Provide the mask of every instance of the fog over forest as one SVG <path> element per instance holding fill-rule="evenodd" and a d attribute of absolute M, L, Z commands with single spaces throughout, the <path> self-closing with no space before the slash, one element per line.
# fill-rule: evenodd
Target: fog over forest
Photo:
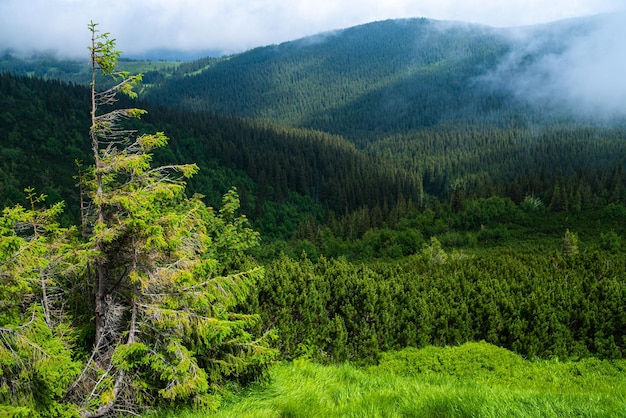
<path fill-rule="evenodd" d="M 581 26 L 578 18 L 552 24 L 510 31 L 512 48 L 499 63 L 495 71 L 490 71 L 477 81 L 497 89 L 502 89 L 523 102 L 544 104 L 554 109 L 569 112 L 576 116 L 602 121 L 626 116 L 626 58 L 624 40 L 626 36 L 626 13 L 596 16 Z M 571 33 L 568 37 L 556 36 L 565 33 Z"/>

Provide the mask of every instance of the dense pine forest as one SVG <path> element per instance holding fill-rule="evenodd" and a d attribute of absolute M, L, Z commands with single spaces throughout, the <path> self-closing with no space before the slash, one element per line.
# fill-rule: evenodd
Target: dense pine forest
<path fill-rule="evenodd" d="M 514 30 L 419 19 L 377 22 L 230 56 L 175 63 L 118 60 L 92 44 L 96 92 L 88 66 L 46 54 L 21 59 L 7 50 L 0 58 L 0 207 L 0 296 L 4 314 L 0 315 L 0 413 L 97 416 L 139 410 L 142 406 L 218 408 L 226 388 L 262 380 L 273 361 L 301 359 L 323 364 L 349 363 L 374 368 L 405 350 L 452 346 L 481 341 L 530 359 L 603 360 L 623 373 L 626 339 L 626 172 L 626 125 L 619 115 L 600 118 L 578 115 L 567 103 L 531 102 L 492 82 L 495 74 L 521 77 L 543 57 L 561 54 L 573 40 L 593 32 L 605 17 L 596 17 Z M 528 36 L 540 40 L 520 58 L 514 53 Z M 112 80 L 109 60 L 129 73 Z M 127 82 L 137 93 L 123 96 Z M 92 107 L 94 96 L 103 102 L 97 110 Z"/>

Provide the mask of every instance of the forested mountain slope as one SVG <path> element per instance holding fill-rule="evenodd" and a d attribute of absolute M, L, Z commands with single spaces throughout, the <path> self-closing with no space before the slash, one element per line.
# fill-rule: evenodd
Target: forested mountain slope
<path fill-rule="evenodd" d="M 422 19 L 377 22 L 217 59 L 209 58 L 168 67 L 166 63 L 124 62 L 130 69 L 146 71 L 141 97 L 149 113 L 135 129 L 164 130 L 172 139 L 171 145 L 155 157 L 178 163 L 198 162 L 203 170 L 191 180 L 190 189 L 215 202 L 233 184 L 239 188 L 244 209 L 265 234 L 288 237 L 310 213 L 320 223 L 332 216 L 368 218 L 360 230 L 384 223 L 395 207 L 423 207 L 439 202 L 462 205 L 463 200 L 498 195 L 520 203 L 530 195 L 556 210 L 595 207 L 625 199 L 623 157 L 626 153 L 626 134 L 619 118 L 594 120 L 577 117 L 563 97 L 546 88 L 553 100 L 538 100 L 537 79 L 552 85 L 557 74 L 546 63 L 566 61 L 585 49 L 573 48 L 606 25 L 606 15 L 526 28 L 504 29 Z M 77 207 L 74 158 L 89 164 L 86 136 L 86 89 L 78 86 L 5 74 L 0 77 L 0 127 L 2 160 L 1 204 L 20 203 L 23 187 L 33 186 L 55 199 L 66 199 L 70 215 Z M 6 54 L 3 62 L 13 65 L 12 72 L 53 77 L 56 72 L 70 79 L 84 70 L 60 61 L 46 69 L 44 56 L 35 67 L 24 67 Z"/>
<path fill-rule="evenodd" d="M 233 185 L 239 187 L 244 210 L 260 223 L 268 215 L 267 227 L 284 227 L 293 232 L 302 216 L 314 213 L 321 218 L 326 209 L 342 214 L 365 206 L 383 206 L 384 201 L 395 202 L 400 195 L 417 199 L 421 191 L 421 183 L 418 177 L 368 156 L 341 138 L 319 132 L 293 129 L 234 117 L 222 117 L 199 113 L 183 112 L 147 105 L 148 113 L 141 122 L 129 127 L 141 132 L 154 130 L 155 126 L 162 127 L 172 139 L 169 147 L 156 154 L 156 161 L 197 162 L 201 169 L 190 185 L 190 190 L 207 196 L 208 202 L 219 202 L 219 196 Z M 52 202 L 62 199 L 67 202 L 69 215 L 76 215 L 78 206 L 78 191 L 74 177 L 78 172 L 75 159 L 90 165 L 88 131 L 88 91 L 86 87 L 0 73 L 0 198 L 3 206 L 24 202 L 23 189 L 31 186 L 48 195 Z M 290 215 L 285 208 L 291 205 L 301 206 Z M 285 206 L 276 215 L 276 204 Z"/>
<path fill-rule="evenodd" d="M 572 119 L 562 102 L 532 102 L 545 78 L 544 89 L 549 90 L 548 83 L 560 69 L 547 68 L 547 62 L 567 61 L 572 48 L 596 34 L 609 18 L 601 16 L 526 28 L 500 29 L 461 23 L 416 19 L 382 21 L 256 49 L 219 60 L 207 61 L 203 70 L 180 77 L 164 78 L 152 85 L 145 95 L 146 99 L 173 107 L 267 119 L 293 126 L 309 128 L 340 134 L 357 143 L 391 133 L 402 132 L 429 126 L 526 126 L 529 121 L 551 122 Z"/>
<path fill-rule="evenodd" d="M 581 18 L 522 28 L 500 28 L 416 18 L 381 21 L 321 34 L 219 58 L 205 58 L 190 62 L 120 61 L 120 69 L 145 73 L 141 96 L 150 102 L 181 109 L 265 119 L 284 125 L 339 134 L 359 145 L 390 135 L 433 126 L 482 128 L 492 126 L 523 128 L 537 124 L 610 121 L 624 123 L 623 101 L 625 93 L 620 86 L 621 52 L 614 40 L 620 37 L 626 16 L 622 13 Z M 13 73 L 87 84 L 86 64 L 63 59 L 50 52 L 35 54 L 26 58 L 13 50 L 0 53 L 0 69 Z"/>
<path fill-rule="evenodd" d="M 619 108 L 577 100 L 607 115 L 595 119 L 571 106 L 549 63 L 574 58 L 568 42 L 592 29 L 591 21 L 572 21 L 533 29 L 539 42 L 520 48 L 529 33 L 419 20 L 377 23 L 221 59 L 201 60 L 146 74 L 141 100 L 120 99 L 106 91 L 97 95 L 85 85 L 45 79 L 55 72 L 44 68 L 41 76 L 0 72 L 0 219 L 0 303 L 1 365 L 0 410 L 24 414 L 45 409 L 41 416 L 102 416 L 117 402 L 125 414 L 151 406 L 182 407 L 183 403 L 216 408 L 222 396 L 232 404 L 230 392 L 253 380 L 276 355 L 306 369 L 308 361 L 376 363 L 390 350 L 485 341 L 529 358 L 550 358 L 552 363 L 591 357 L 578 365 L 564 363 L 578 383 L 623 372 L 626 342 L 626 205 L 626 128 L 621 124 Z M 413 349 L 395 356 L 402 371 L 409 362 L 434 365 L 425 377 L 447 391 L 441 354 L 424 356 Z M 461 385 L 475 385 L 476 375 L 463 372 L 485 366 L 482 348 L 452 367 L 464 373 Z M 254 334 L 271 336 L 271 348 L 251 341 Z M 420 40 L 410 56 L 405 51 L 407 38 Z M 533 366 L 530 378 L 556 375 Z M 606 103 L 619 103 L 619 83 L 615 95 L 606 94 Z M 186 188 L 174 170 L 193 177 Z M 94 57 L 111 58 L 93 43 Z M 568 98 L 590 99 L 580 89 Z M 577 66 L 562 79 L 576 80 Z M 77 182 L 89 190 L 81 201 Z M 576 401 L 565 389 L 563 399 Z"/>
<path fill-rule="evenodd" d="M 309 127 L 331 132 L 356 135 L 406 126 L 432 125 L 437 122 L 441 113 L 456 113 L 471 92 L 465 89 L 470 79 L 494 64 L 496 57 L 506 51 L 507 45 L 494 29 L 456 25 L 422 19 L 411 20 L 378 22 L 277 45 L 259 48 L 233 56 L 210 65 L 198 74 L 179 79 L 173 78 L 158 86 L 154 86 L 146 95 L 147 99 L 172 106 L 268 119 L 295 126 Z"/>

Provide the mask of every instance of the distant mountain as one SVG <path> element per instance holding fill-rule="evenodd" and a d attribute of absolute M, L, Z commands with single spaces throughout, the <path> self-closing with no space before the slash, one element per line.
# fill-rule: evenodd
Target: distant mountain
<path fill-rule="evenodd" d="M 91 80 L 91 71 L 87 50 L 84 60 L 64 58 L 53 51 L 44 51 L 25 53 L 13 50 L 0 50 L 0 72 L 6 72 L 16 75 L 20 75 L 87 85 Z M 173 60 L 169 61 L 163 58 L 151 60 L 147 54 L 143 59 L 129 59 L 123 56 L 118 63 L 118 69 L 122 71 L 128 71 L 134 74 L 142 73 L 150 78 L 162 78 L 167 76 L 184 64 L 184 71 L 194 68 L 192 63 L 185 63 Z M 164 56 L 169 56 L 168 51 L 162 51 Z M 107 80 L 99 80 L 100 84 Z M 174 51 L 170 54 L 177 55 Z"/>
<path fill-rule="evenodd" d="M 207 61 L 203 70 L 164 79 L 146 92 L 146 100 L 179 108 L 266 119 L 296 127 L 311 128 L 343 135 L 355 140 L 438 125 L 518 125 L 545 117 L 548 109 L 551 118 L 566 119 L 576 115 L 564 102 L 576 101 L 576 97 L 568 97 L 568 86 L 574 91 L 590 80 L 567 80 L 568 75 L 577 75 L 573 70 L 585 56 L 579 47 L 586 42 L 591 49 L 604 28 L 613 26 L 623 18 L 619 17 L 599 16 L 524 28 L 499 29 L 476 25 L 420 19 L 391 20 L 372 23 L 271 46 L 259 48 L 223 59 Z"/>
<path fill-rule="evenodd" d="M 377 22 L 268 47 L 259 48 L 215 62 L 198 73 L 180 78 L 171 78 L 148 91 L 146 99 L 171 106 L 273 120 L 288 125 L 311 128 L 352 136 L 393 129 L 405 129 L 436 124 L 444 117 L 455 117 L 474 92 L 466 88 L 474 78 L 494 67 L 499 56 L 507 52 L 508 45 L 496 30 L 484 27 L 446 23 L 422 19 Z M 470 112 L 463 108 L 464 117 Z"/>
<path fill-rule="evenodd" d="M 216 58 L 224 55 L 223 51 L 206 49 L 202 50 L 184 50 L 160 48 L 130 55 L 127 58 L 140 61 L 167 61 L 171 62 L 186 61 L 192 61 L 208 57 L 212 57 Z"/>
<path fill-rule="evenodd" d="M 619 37 L 624 15 L 569 20 L 540 26 L 509 29 L 418 19 L 377 22 L 224 57 L 179 62 L 123 60 L 120 68 L 145 74 L 139 107 L 149 110 L 142 123 L 133 128 L 150 131 L 162 130 L 172 138 L 170 146 L 155 155 L 156 162 L 175 163 L 197 162 L 202 170 L 190 183 L 189 191 L 204 194 L 209 202 L 217 203 L 221 194 L 234 184 L 240 190 L 243 209 L 267 237 L 289 237 L 312 217 L 318 222 L 332 224 L 343 218 L 345 236 L 385 223 L 409 207 L 424 208 L 442 203 L 460 208 L 464 199 L 504 195 L 518 204 L 530 196 L 554 210 L 593 208 L 626 199 L 624 160 L 626 153 L 626 124 L 614 124 L 623 120 L 626 86 Z M 88 91 L 84 85 L 85 64 L 61 60 L 51 54 L 24 58 L 8 52 L 0 55 L 0 205 L 23 202 L 22 190 L 30 185 L 50 196 L 50 201 L 66 200 L 69 217 L 76 217 L 75 158 L 89 165 L 88 122 Z"/>
<path fill-rule="evenodd" d="M 340 134 L 357 143 L 371 141 L 387 135 L 435 126 L 522 127 L 535 123 L 594 122 L 625 118 L 626 84 L 622 80 L 626 65 L 618 40 L 626 38 L 626 13 L 565 20 L 543 25 L 515 28 L 495 28 L 471 24 L 420 19 L 387 20 L 320 34 L 281 44 L 262 47 L 230 56 L 202 58 L 186 62 L 164 60 L 182 55 L 176 51 L 153 51 L 149 60 L 123 60 L 121 69 L 145 73 L 142 97 L 148 101 L 180 109 L 264 119 L 285 125 Z M 50 51 L 23 56 L 14 51 L 0 52 L 0 71 L 80 83 L 89 83 L 87 63 L 62 59 Z"/>

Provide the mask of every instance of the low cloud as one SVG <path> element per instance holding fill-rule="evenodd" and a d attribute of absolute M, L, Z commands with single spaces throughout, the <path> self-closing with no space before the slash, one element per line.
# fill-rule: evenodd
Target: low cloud
<path fill-rule="evenodd" d="M 507 26 L 552 21 L 564 18 L 608 11 L 623 6 L 623 0 L 553 0 L 548 3 L 544 0 L 511 0 L 504 3 L 500 0 L 441 0 L 437 2 L 422 0 L 264 0 L 72 0 L 0 0 L 0 49 L 5 48 L 46 50 L 55 49 L 63 55 L 83 56 L 88 38 L 87 25 L 91 19 L 100 23 L 102 30 L 110 32 L 118 41 L 118 48 L 131 55 L 154 49 L 205 50 L 218 50 L 226 53 L 241 52 L 247 49 L 296 39 L 306 36 L 374 21 L 395 18 L 424 17 L 445 20 L 465 21 L 496 26 Z"/>
<path fill-rule="evenodd" d="M 600 15 L 588 20 L 576 19 L 546 26 L 523 28 L 513 32 L 512 48 L 495 70 L 481 78 L 481 82 L 509 95 L 522 102 L 550 109 L 559 114 L 604 121 L 626 117 L 626 12 L 608 15 Z"/>

